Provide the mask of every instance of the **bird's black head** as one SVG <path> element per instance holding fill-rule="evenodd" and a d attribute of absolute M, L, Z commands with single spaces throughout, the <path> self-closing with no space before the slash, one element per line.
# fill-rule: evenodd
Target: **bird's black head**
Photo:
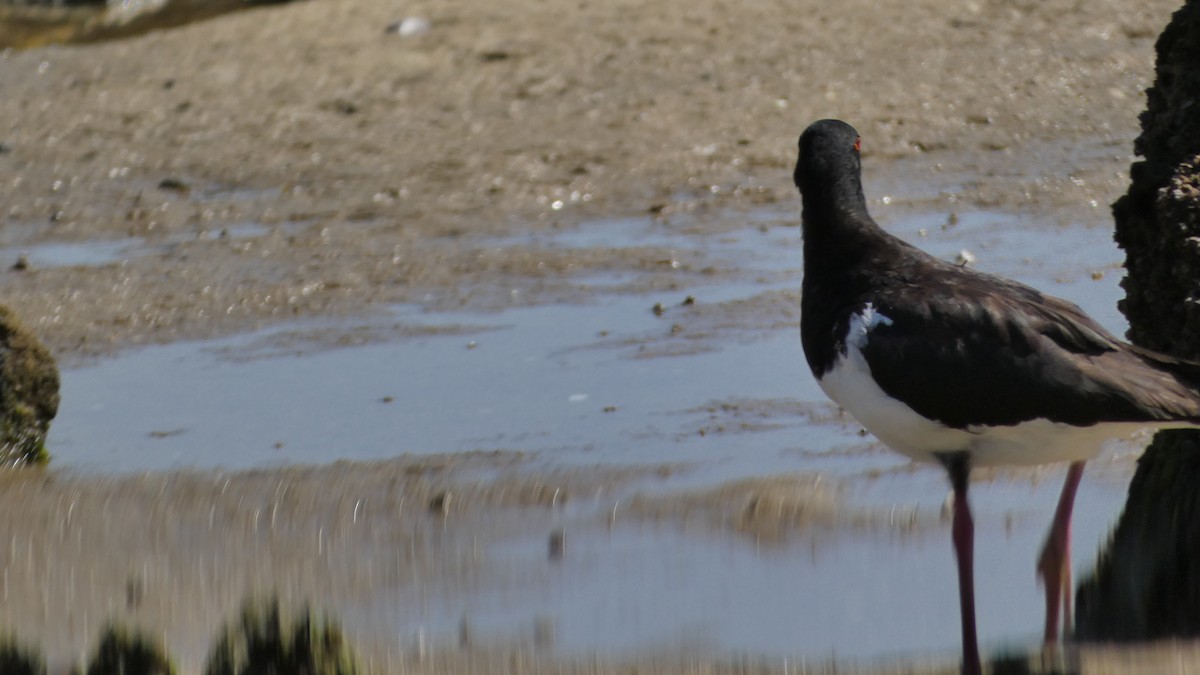
<path fill-rule="evenodd" d="M 858 132 L 847 123 L 833 119 L 825 119 L 812 123 L 799 137 L 799 155 L 794 172 L 794 181 L 804 197 L 816 197 L 815 192 L 826 192 L 834 184 L 850 178 L 859 179 L 861 169 L 860 154 L 860 138 Z"/>
<path fill-rule="evenodd" d="M 862 170 L 863 166 L 858 153 L 860 142 L 857 130 L 840 120 L 822 120 L 813 122 L 800 136 L 800 154 L 792 177 L 804 199 L 805 209 L 839 209 L 858 210 L 867 208 L 863 199 Z"/>

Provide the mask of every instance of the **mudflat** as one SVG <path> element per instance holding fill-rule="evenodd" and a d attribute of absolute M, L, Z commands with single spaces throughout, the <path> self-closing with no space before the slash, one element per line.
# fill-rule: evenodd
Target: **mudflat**
<path fill-rule="evenodd" d="M 862 131 L 873 200 L 909 208 L 979 208 L 1035 214 L 1048 222 L 1101 222 L 1127 183 L 1128 156 L 1153 70 L 1153 42 L 1178 2 L 944 2 L 940 0 L 728 3 L 716 0 L 646 3 L 566 0 L 418 0 L 400 5 L 359 0 L 311 0 L 253 9 L 120 41 L 0 52 L 0 241 L 7 251 L 92 245 L 137 247 L 148 252 L 101 265 L 42 264 L 35 255 L 0 272 L 2 298 L 69 368 L 137 346 L 235 334 L 299 319 L 365 315 L 397 303 L 487 311 L 518 305 L 581 300 L 577 279 L 595 271 L 640 273 L 632 283 L 658 288 L 664 253 L 652 246 L 535 250 L 493 242 L 572 228 L 599 216 L 728 212 L 799 202 L 790 179 L 797 134 L 815 118 L 842 117 Z M 198 669 L 209 638 L 245 593 L 272 581 L 284 597 L 334 606 L 364 604 L 380 585 L 413 593 L 467 593 L 484 566 L 471 547 L 554 527 L 557 489 L 587 497 L 599 512 L 642 470 L 542 474 L 519 455 L 504 453 L 224 474 L 199 472 L 104 478 L 39 471 L 6 478 L 4 616 L 20 636 L 44 645 L 55 664 L 82 654 L 102 622 L 114 614 L 157 629 L 189 669 Z M 747 665 L 689 651 L 562 660 L 525 645 L 416 646 L 365 626 L 349 626 L 371 672 L 525 672 L 540 667 L 576 672 L 743 672 Z M 753 491 L 774 505 L 781 522 L 715 517 L 705 522 L 738 529 L 872 526 L 879 515 L 848 508 L 804 480 L 787 499 L 770 480 L 647 506 L 639 517 L 678 519 Z M 409 16 L 428 20 L 428 30 L 407 36 L 387 28 Z M 741 311 L 753 322 L 777 310 L 753 305 Z M 1106 652 L 1095 657 L 1109 669 L 1126 662 Z"/>

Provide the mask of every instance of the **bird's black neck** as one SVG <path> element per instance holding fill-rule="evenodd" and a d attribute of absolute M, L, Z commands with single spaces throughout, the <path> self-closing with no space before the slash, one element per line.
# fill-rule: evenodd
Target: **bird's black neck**
<path fill-rule="evenodd" d="M 802 223 L 806 272 L 817 272 L 817 268 L 834 269 L 851 269 L 866 256 L 871 256 L 887 235 L 873 220 L 868 212 L 858 172 L 848 172 L 839 176 L 808 182 L 802 189 L 803 202 Z"/>
<path fill-rule="evenodd" d="M 798 172 L 799 189 L 801 190 L 804 212 L 823 217 L 834 211 L 844 211 L 867 216 L 867 211 L 865 197 L 863 191 L 860 171 L 856 165 L 849 170 L 839 171 L 824 171 L 817 175 L 807 172 Z"/>
<path fill-rule="evenodd" d="M 802 222 L 804 261 L 801 307 L 801 332 L 806 356 L 814 373 L 820 377 L 831 367 L 837 353 L 834 334 L 840 334 L 848 314 L 876 284 L 878 271 L 891 265 L 893 253 L 896 249 L 894 239 L 880 228 L 869 215 L 858 175 L 846 175 L 823 184 L 806 184 L 802 186 L 803 204 Z"/>

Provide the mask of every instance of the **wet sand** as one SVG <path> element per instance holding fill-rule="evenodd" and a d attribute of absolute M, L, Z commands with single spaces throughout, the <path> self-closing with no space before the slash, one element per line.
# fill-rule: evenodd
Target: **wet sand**
<path fill-rule="evenodd" d="M 0 244 L 10 251 L 97 241 L 127 242 L 147 253 L 91 266 L 40 264 L 0 272 L 5 300 L 68 367 L 141 345 L 233 334 L 304 318 L 366 316 L 399 302 L 485 312 L 521 304 L 582 301 L 581 277 L 629 270 L 638 289 L 670 289 L 681 274 L 702 277 L 729 272 L 710 260 L 674 260 L 666 249 L 598 246 L 565 250 L 507 245 L 533 233 L 569 230 L 597 215 L 731 213 L 799 201 L 789 180 L 796 136 L 809 121 L 826 116 L 844 117 L 862 131 L 873 200 L 894 212 L 980 208 L 1017 212 L 1054 222 L 1108 222 L 1107 205 L 1126 188 L 1128 155 L 1152 73 L 1153 41 L 1177 2 L 1078 3 L 917 2 L 763 3 L 734 8 L 716 0 L 654 4 L 513 0 L 486 3 L 423 0 L 400 6 L 357 0 L 313 0 L 243 12 L 118 42 L 0 53 L 0 185 L 6 186 Z M 559 526 L 559 489 L 589 505 L 573 515 L 596 527 L 618 496 L 672 467 L 543 475 L 515 453 L 231 473 L 194 473 L 102 478 L 48 472 L 14 475 L 2 491 L 8 547 L 3 614 L 21 636 L 44 643 L 56 664 L 77 657 L 111 613 L 160 629 L 186 666 L 195 671 L 216 625 L 230 616 L 242 595 L 270 579 L 294 601 L 355 605 L 378 587 L 463 593 L 488 567 L 476 547 L 510 537 L 547 537 Z M 536 643 L 413 646 L 353 625 L 371 672 L 529 672 L 744 672 L 749 666 L 690 647 L 664 654 L 617 655 L 564 663 Z M 771 481 L 642 502 L 637 516 L 771 537 L 812 528 L 897 527 L 820 489 L 792 493 Z M 795 320 L 793 293 L 709 310 L 699 329 L 723 340 L 732 325 L 774 326 Z M 406 38 L 384 30 L 407 14 L 429 18 L 430 32 Z M 1140 660 L 1098 652 L 1106 672 L 1137 672 Z M 1145 659 L 1195 659 L 1194 649 L 1168 646 Z M 646 357 L 697 348 L 679 336 Z M 751 661 L 754 670 L 785 672 L 791 665 Z M 445 492 L 454 495 L 447 510 L 429 508 Z"/>

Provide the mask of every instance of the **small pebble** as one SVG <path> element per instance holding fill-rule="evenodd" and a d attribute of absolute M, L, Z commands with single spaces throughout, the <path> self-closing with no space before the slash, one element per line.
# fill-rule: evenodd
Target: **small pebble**
<path fill-rule="evenodd" d="M 357 113 L 359 109 L 357 104 L 352 101 L 342 98 L 338 98 L 329 104 L 331 109 L 343 115 L 352 115 Z"/>
<path fill-rule="evenodd" d="M 24 271 L 30 269 L 30 263 L 26 254 L 21 253 L 10 269 L 17 271 Z"/>
<path fill-rule="evenodd" d="M 512 57 L 512 53 L 503 49 L 491 49 L 480 52 L 479 57 L 483 62 L 498 62 L 507 60 Z M 562 206 L 562 201 L 555 201 L 559 206 L 554 209 L 557 210 Z"/>
<path fill-rule="evenodd" d="M 385 32 L 389 34 L 396 34 L 402 37 L 409 37 L 418 36 L 426 33 L 430 30 L 431 26 L 430 22 L 425 18 L 416 16 L 411 16 L 388 25 Z"/>
<path fill-rule="evenodd" d="M 550 534 L 548 542 L 548 556 L 551 561 L 557 561 L 562 559 L 565 551 L 565 530 L 559 529 Z"/>
<path fill-rule="evenodd" d="M 161 180 L 157 187 L 162 190 L 186 193 L 189 191 L 189 187 L 181 180 L 169 177 Z"/>
<path fill-rule="evenodd" d="M 653 312 L 655 316 L 661 316 L 666 312 L 665 308 L 662 303 L 655 303 L 652 308 L 652 312 Z"/>
<path fill-rule="evenodd" d="M 450 492 L 443 492 L 434 496 L 431 500 L 429 505 L 430 511 L 436 514 L 444 515 L 449 512 L 450 504 L 453 496 Z"/>

